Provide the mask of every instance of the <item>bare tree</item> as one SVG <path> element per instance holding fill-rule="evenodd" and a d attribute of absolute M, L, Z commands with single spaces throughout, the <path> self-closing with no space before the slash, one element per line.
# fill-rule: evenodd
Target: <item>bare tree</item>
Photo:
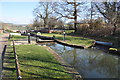
<path fill-rule="evenodd" d="M 70 1 L 66 0 L 65 2 L 57 3 L 56 6 L 55 11 L 59 16 L 59 18 L 65 17 L 66 18 L 74 20 L 73 23 L 74 21 L 74 27 L 76 33 L 77 30 L 77 22 L 78 24 L 77 20 L 79 15 L 78 14 L 80 11 L 80 5 L 84 3 L 82 2 L 77 2 L 76 0 Z"/>
<path fill-rule="evenodd" d="M 120 16 L 119 18 L 120 14 L 120 9 L 119 11 L 120 7 L 120 4 L 117 4 L 120 2 L 103 2 L 99 3 L 96 3 L 95 5 L 99 12 L 99 14 L 100 12 L 107 21 L 109 23 L 114 26 L 113 31 L 110 33 L 113 35 L 115 35 L 118 25 L 119 20 L 120 22 Z"/>
<path fill-rule="evenodd" d="M 44 27 L 47 27 L 48 23 L 48 19 L 51 15 L 53 12 L 53 8 L 52 4 L 54 3 L 51 2 L 39 2 L 39 6 L 36 8 L 35 8 L 33 12 L 36 18 L 37 17 L 41 19 L 42 21 L 43 19 Z"/>

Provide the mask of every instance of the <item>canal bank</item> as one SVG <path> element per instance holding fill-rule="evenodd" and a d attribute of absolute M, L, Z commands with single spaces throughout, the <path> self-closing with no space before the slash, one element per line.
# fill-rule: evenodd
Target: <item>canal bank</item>
<path fill-rule="evenodd" d="M 83 78 L 115 78 L 115 79 L 119 77 L 119 68 L 120 64 L 118 63 L 119 59 L 119 56 L 113 55 L 111 55 L 105 52 L 94 48 L 82 49 L 74 48 L 58 44 L 54 44 L 50 45 L 51 44 L 47 45 L 52 48 L 54 50 L 60 55 L 61 55 L 64 60 L 75 68 L 80 74 Z"/>
<path fill-rule="evenodd" d="M 36 37 L 36 39 L 37 43 L 46 42 L 55 42 L 63 45 L 72 47 L 79 48 L 83 49 L 88 48 L 99 46 L 99 49 L 101 49 L 100 46 L 104 47 L 104 50 L 105 48 L 107 52 L 111 53 L 115 53 L 115 55 L 120 55 L 120 50 L 116 48 L 113 47 L 113 43 L 107 42 L 97 41 L 90 39 L 82 37 L 67 36 L 63 36 L 58 34 L 44 34 L 40 35 L 32 34 L 30 35 Z M 44 40 L 41 40 L 42 39 Z"/>
<path fill-rule="evenodd" d="M 82 77 L 72 66 L 65 62 L 65 60 L 57 53 L 52 49 L 50 47 L 46 46 L 43 46 L 57 59 L 55 60 L 59 61 L 64 67 L 66 71 L 67 69 L 68 73 L 73 74 L 73 79 L 76 79 L 83 80 Z"/>

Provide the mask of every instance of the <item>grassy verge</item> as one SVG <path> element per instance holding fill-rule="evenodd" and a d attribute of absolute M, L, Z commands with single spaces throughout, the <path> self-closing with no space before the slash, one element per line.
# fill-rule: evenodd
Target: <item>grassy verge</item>
<path fill-rule="evenodd" d="M 25 78 L 35 77 L 44 78 L 72 78 L 70 74 L 68 74 L 62 65 L 57 61 L 56 60 L 53 55 L 49 52 L 43 47 L 35 45 L 17 45 L 16 48 L 19 60 L 22 77 Z"/>
<path fill-rule="evenodd" d="M 86 38 L 81 37 L 67 36 L 66 35 L 65 39 L 67 43 L 79 45 L 86 47 L 91 46 L 93 44 L 94 40 Z M 50 33 L 52 34 L 41 34 L 44 36 L 53 37 L 51 36 L 55 35 L 56 39 L 63 40 L 63 35 L 58 34 L 54 34 Z"/>
<path fill-rule="evenodd" d="M 27 36 L 22 36 L 16 35 L 12 35 L 12 39 L 11 37 L 10 40 L 17 40 L 27 38 Z"/>

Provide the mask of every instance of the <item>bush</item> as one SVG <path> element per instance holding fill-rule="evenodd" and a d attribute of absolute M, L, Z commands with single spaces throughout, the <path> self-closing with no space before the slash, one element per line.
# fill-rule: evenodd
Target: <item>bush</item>
<path fill-rule="evenodd" d="M 99 37 L 103 37 L 111 35 L 112 28 L 110 27 L 106 27 L 96 28 L 98 29 L 94 28 L 96 29 L 91 29 L 87 27 L 80 27 L 77 32 L 78 33 L 82 35 L 87 36 Z"/>

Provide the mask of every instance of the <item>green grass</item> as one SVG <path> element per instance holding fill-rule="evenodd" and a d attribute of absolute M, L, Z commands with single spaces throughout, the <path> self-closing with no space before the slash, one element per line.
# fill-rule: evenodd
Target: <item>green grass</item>
<path fill-rule="evenodd" d="M 19 60 L 21 72 L 23 78 L 33 77 L 48 78 L 72 78 L 70 74 L 68 74 L 62 65 L 57 61 L 56 60 L 53 55 L 49 52 L 43 47 L 35 45 L 17 45 L 16 48 Z"/>
<path fill-rule="evenodd" d="M 65 33 L 68 34 L 73 33 L 75 31 L 73 30 L 66 30 Z"/>
<path fill-rule="evenodd" d="M 22 36 L 16 35 L 12 35 L 12 39 L 11 37 L 10 40 L 17 40 L 27 38 L 27 36 Z"/>
<path fill-rule="evenodd" d="M 15 63 L 14 63 L 15 62 L 15 59 L 12 59 L 11 57 L 14 57 L 14 54 L 12 50 L 12 46 L 8 46 L 8 47 L 11 47 L 11 48 L 7 48 L 4 58 L 5 57 L 4 60 L 5 62 L 7 62 L 7 63 L 4 63 L 4 67 L 5 67 L 11 70 L 6 70 L 6 69 L 3 69 L 2 74 L 5 75 L 7 78 L 16 78 L 16 70 L 13 70 L 11 68 L 14 68 L 15 69 Z M 10 58 L 11 58 L 11 59 Z"/>
<path fill-rule="evenodd" d="M 80 45 L 86 47 L 88 47 L 92 45 L 94 41 L 94 40 L 86 38 L 81 37 L 67 36 L 65 38 L 67 43 L 72 44 Z M 63 35 L 58 34 L 54 34 L 50 33 L 52 34 L 41 34 L 44 36 L 53 37 L 51 36 L 55 35 L 56 39 L 63 40 Z"/>

